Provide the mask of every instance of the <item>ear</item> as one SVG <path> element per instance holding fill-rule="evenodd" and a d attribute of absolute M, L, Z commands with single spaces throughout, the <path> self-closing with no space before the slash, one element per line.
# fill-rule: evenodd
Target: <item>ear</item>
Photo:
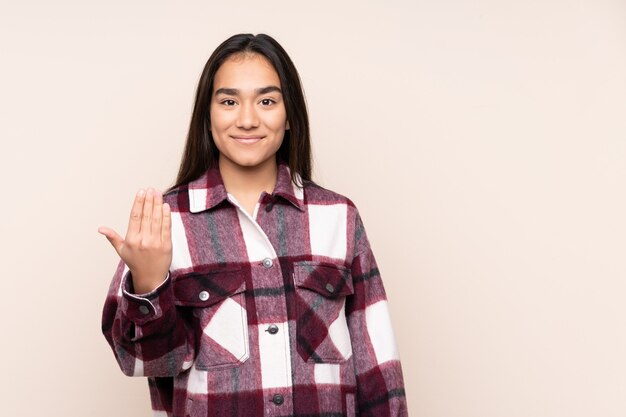
<path fill-rule="evenodd" d="M 289 121 L 286 122 L 285 130 L 289 130 L 290 129 L 289 125 Z"/>

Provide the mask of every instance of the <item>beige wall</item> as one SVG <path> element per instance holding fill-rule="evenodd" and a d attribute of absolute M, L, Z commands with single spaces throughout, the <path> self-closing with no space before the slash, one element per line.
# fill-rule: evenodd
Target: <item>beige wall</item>
<path fill-rule="evenodd" d="M 118 257 L 96 227 L 106 224 L 124 232 L 134 191 L 149 184 L 165 189 L 175 177 L 199 74 L 210 52 L 225 38 L 237 32 L 267 32 L 283 43 L 301 72 L 310 110 L 318 183 L 351 197 L 360 209 L 387 288 L 403 363 L 411 415 L 433 417 L 625 416 L 626 412 L 626 194 L 626 2 L 586 0 L 380 2 L 366 1 L 176 2 L 154 1 L 3 1 L 0 10 L 0 156 L 3 289 L 1 308 L 2 416 L 150 416 L 146 381 L 123 376 L 99 330 L 102 303 Z"/>

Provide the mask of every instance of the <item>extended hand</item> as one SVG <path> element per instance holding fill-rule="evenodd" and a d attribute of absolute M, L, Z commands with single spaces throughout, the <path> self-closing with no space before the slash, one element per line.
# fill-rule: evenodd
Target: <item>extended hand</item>
<path fill-rule="evenodd" d="M 146 193 L 142 188 L 138 191 L 133 204 L 130 216 L 127 233 L 124 239 L 112 229 L 105 227 L 98 228 L 98 232 L 106 236 L 120 257 L 128 266 L 131 272 L 133 280 L 134 292 L 138 294 L 150 292 L 159 286 L 167 276 L 172 258 L 171 223 L 171 213 L 169 204 L 163 202 L 162 193 L 152 188 L 148 188 Z"/>

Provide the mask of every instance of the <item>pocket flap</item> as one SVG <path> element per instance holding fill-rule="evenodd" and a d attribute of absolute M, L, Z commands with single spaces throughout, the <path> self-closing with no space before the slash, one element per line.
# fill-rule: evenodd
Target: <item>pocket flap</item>
<path fill-rule="evenodd" d="M 197 307 L 207 307 L 217 303 L 235 294 L 242 292 L 246 290 L 244 275 L 241 268 L 222 268 L 203 271 L 196 271 L 183 274 L 174 279 L 173 284 L 175 303 L 177 305 Z"/>
<path fill-rule="evenodd" d="M 334 264 L 315 261 L 302 261 L 294 264 L 294 272 L 295 282 L 297 286 L 314 291 L 329 298 L 333 298 L 341 296 L 346 296 L 354 293 L 350 268 Z"/>

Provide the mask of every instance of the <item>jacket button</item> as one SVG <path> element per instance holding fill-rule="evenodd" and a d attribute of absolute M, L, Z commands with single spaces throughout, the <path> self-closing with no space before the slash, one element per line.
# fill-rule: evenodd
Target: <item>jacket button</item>
<path fill-rule="evenodd" d="M 142 314 L 147 315 L 150 311 L 148 307 L 144 305 L 140 305 L 142 306 L 139 306 L 139 310 Z"/>
<path fill-rule="evenodd" d="M 327 283 L 326 286 L 327 291 L 331 293 L 333 293 L 335 290 L 334 286 L 330 283 Z"/>
<path fill-rule="evenodd" d="M 271 334 L 276 334 L 279 330 L 278 326 L 274 324 L 271 324 L 267 329 L 267 331 Z"/>
<path fill-rule="evenodd" d="M 271 259 L 269 258 L 265 258 L 263 261 L 263 263 L 264 267 L 268 268 L 272 267 L 273 263 Z"/>
<path fill-rule="evenodd" d="M 275 394 L 272 399 L 272 402 L 277 405 L 279 405 L 283 404 L 284 400 L 284 397 L 280 394 Z"/>
<path fill-rule="evenodd" d="M 209 299 L 209 293 L 206 291 L 201 291 L 198 296 L 201 301 L 205 301 Z"/>

